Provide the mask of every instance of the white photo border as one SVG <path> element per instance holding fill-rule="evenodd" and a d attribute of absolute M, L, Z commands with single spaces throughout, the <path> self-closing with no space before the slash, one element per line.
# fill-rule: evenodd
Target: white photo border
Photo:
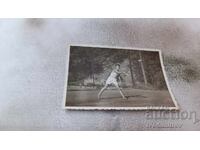
<path fill-rule="evenodd" d="M 180 108 L 176 100 L 168 82 L 168 79 L 166 74 L 164 65 L 163 61 L 162 52 L 160 49 L 139 48 L 135 47 L 122 47 L 118 46 L 114 47 L 114 46 L 103 45 L 99 45 L 75 44 L 69 44 L 68 47 L 68 55 L 66 67 L 65 78 L 65 82 L 63 100 L 63 104 L 62 108 L 68 110 L 170 110 L 168 111 L 173 110 L 177 111 L 181 109 Z M 159 53 L 159 57 L 162 70 L 167 87 L 173 102 L 175 106 L 173 107 L 153 106 L 141 107 L 107 107 L 81 106 L 66 106 L 67 96 L 68 75 L 69 71 L 70 53 L 70 48 L 73 46 L 86 47 L 106 48 L 130 50 L 147 51 L 157 52 Z"/>

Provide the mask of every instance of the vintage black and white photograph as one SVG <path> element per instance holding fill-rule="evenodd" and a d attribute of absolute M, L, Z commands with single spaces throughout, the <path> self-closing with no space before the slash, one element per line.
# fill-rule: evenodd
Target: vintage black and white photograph
<path fill-rule="evenodd" d="M 74 109 L 128 109 L 132 110 L 159 109 L 165 109 L 174 110 L 178 109 L 176 102 L 168 86 L 162 64 L 161 54 L 160 50 L 145 49 L 115 48 L 95 46 L 70 46 L 69 62 L 68 67 L 68 77 L 66 91 L 65 108 Z"/>

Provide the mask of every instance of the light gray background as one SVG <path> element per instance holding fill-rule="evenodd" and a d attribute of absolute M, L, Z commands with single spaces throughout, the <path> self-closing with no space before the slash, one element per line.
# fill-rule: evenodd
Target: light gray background
<path fill-rule="evenodd" d="M 173 57 L 189 60 L 191 68 L 200 68 L 200 19 L 1 19 L 0 22 L 0 120 L 0 130 L 200 130 L 200 123 L 194 124 L 192 119 L 160 119 L 148 120 L 145 111 L 68 111 L 62 109 L 66 66 L 68 51 L 68 44 L 78 44 L 129 47 L 154 48 L 162 50 L 164 57 Z M 192 82 L 183 82 L 182 65 L 176 66 L 171 66 L 164 61 L 164 65 L 168 66 L 167 73 L 172 90 L 181 108 L 181 111 L 196 112 L 197 118 L 200 118 L 200 81 L 195 76 Z M 155 128 L 148 128 L 147 126 L 153 123 L 159 123 Z M 181 128 L 174 127 L 172 128 L 162 128 L 162 126 L 181 126 Z M 169 77 L 174 75 L 176 77 Z"/>

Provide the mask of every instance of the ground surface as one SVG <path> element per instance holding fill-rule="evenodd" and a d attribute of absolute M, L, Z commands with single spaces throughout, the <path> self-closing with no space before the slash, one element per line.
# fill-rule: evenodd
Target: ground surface
<path fill-rule="evenodd" d="M 106 90 L 103 94 L 101 99 L 99 100 L 97 97 L 99 90 L 76 91 L 68 91 L 67 97 L 67 101 L 66 105 L 69 106 L 85 106 L 106 107 L 149 107 L 153 106 L 162 107 L 174 107 L 174 104 L 172 100 L 168 91 L 161 91 L 149 90 L 129 89 L 125 89 L 123 90 L 127 96 L 127 100 L 122 99 L 119 92 L 116 90 L 111 89 L 113 90 Z"/>

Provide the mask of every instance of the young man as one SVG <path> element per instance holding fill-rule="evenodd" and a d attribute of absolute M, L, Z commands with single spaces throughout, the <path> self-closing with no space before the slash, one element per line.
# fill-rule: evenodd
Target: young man
<path fill-rule="evenodd" d="M 115 66 L 115 70 L 114 68 L 113 70 L 110 74 L 106 81 L 106 82 L 105 86 L 101 89 L 98 95 L 98 99 L 100 99 L 103 92 L 107 89 L 109 85 L 113 84 L 119 91 L 123 99 L 127 99 L 127 98 L 124 94 L 122 90 L 119 86 L 118 81 L 120 77 L 121 79 L 121 76 L 119 75 L 123 74 L 128 75 L 124 72 L 120 72 L 120 64 L 116 64 Z"/>

